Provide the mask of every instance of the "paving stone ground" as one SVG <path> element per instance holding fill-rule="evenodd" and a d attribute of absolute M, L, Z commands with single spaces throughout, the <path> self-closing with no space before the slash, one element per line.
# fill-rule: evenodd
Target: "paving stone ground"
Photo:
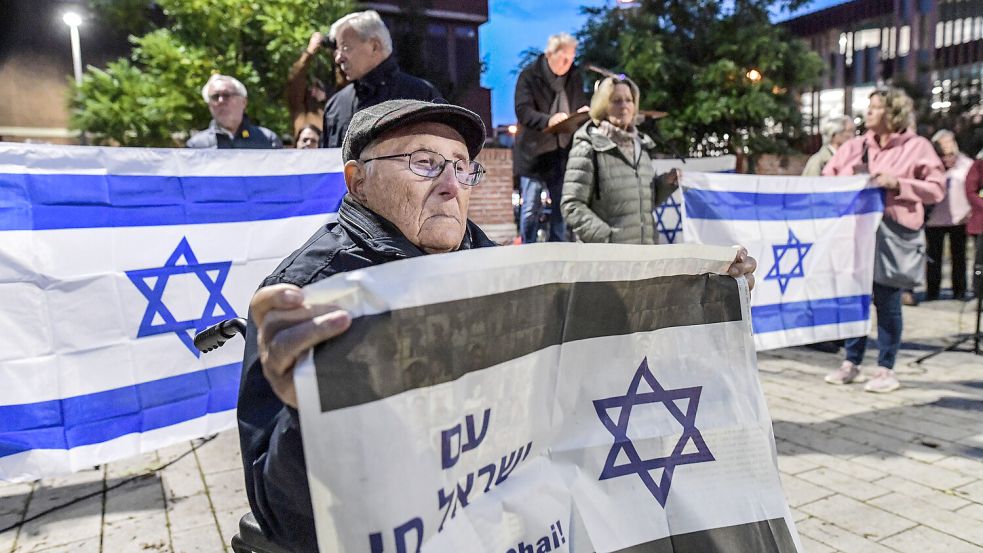
<path fill-rule="evenodd" d="M 945 352 L 919 366 L 909 365 L 915 358 L 945 344 L 951 335 L 971 331 L 976 304 L 948 300 L 904 309 L 904 342 L 896 369 L 904 387 L 891 395 L 863 393 L 861 385 L 833 386 L 824 383 L 821 376 L 839 364 L 840 357 L 803 348 L 792 348 L 759 354 L 760 376 L 773 420 L 783 484 L 806 553 L 846 552 L 983 553 L 983 357 L 966 352 Z M 207 439 L 178 444 L 158 452 L 66 476 L 19 484 L 0 484 L 0 528 L 15 527 L 0 534 L 0 553 L 57 552 L 171 552 L 176 553 L 232 551 L 227 546 L 247 505 L 235 431 L 229 431 Z M 868 368 L 872 368 L 876 352 L 870 350 Z"/>

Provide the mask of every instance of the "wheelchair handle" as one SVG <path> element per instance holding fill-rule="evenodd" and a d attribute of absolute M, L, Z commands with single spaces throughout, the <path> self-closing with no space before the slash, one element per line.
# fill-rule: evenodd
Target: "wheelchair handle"
<path fill-rule="evenodd" d="M 234 318 L 221 321 L 211 326 L 196 334 L 193 341 L 197 349 L 203 353 L 206 353 L 222 347 L 226 342 L 237 334 L 241 334 L 245 337 L 246 329 L 246 320 L 243 318 Z"/>

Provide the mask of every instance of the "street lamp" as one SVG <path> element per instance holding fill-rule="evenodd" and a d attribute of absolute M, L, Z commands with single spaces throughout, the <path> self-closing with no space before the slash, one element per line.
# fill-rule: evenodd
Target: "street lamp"
<path fill-rule="evenodd" d="M 70 27 L 70 32 L 74 74 L 76 84 L 79 88 L 82 83 L 82 69 L 80 43 L 78 27 L 82 24 L 82 17 L 74 12 L 70 11 L 63 14 L 63 22 Z M 80 141 L 84 146 L 87 141 L 84 131 L 80 134 Z"/>
<path fill-rule="evenodd" d="M 756 83 L 762 79 L 762 74 L 756 69 L 750 69 L 746 74 L 747 78 L 754 83 Z"/>

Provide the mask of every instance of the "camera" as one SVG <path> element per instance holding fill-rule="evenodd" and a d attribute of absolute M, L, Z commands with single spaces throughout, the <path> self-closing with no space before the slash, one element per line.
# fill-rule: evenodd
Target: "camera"
<path fill-rule="evenodd" d="M 330 39 L 328 35 L 324 34 L 321 40 L 321 44 L 322 48 L 333 50 L 336 49 L 336 43 L 334 40 Z"/>

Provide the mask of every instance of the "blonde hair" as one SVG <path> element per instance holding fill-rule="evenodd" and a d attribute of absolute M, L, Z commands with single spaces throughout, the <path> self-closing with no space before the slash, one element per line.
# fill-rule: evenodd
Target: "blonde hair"
<path fill-rule="evenodd" d="M 894 87 L 886 89 L 876 90 L 869 95 L 869 99 L 874 97 L 875 95 L 881 97 L 885 104 L 886 115 L 885 120 L 887 124 L 889 132 L 901 132 L 907 129 L 914 129 L 916 125 L 913 100 L 908 96 L 904 90 Z"/>
<path fill-rule="evenodd" d="M 578 44 L 577 39 L 568 33 L 563 32 L 557 34 L 551 35 L 548 39 L 545 51 L 548 54 L 553 54 L 564 48 L 576 48 Z"/>
<path fill-rule="evenodd" d="M 377 39 L 380 43 L 384 54 L 388 56 L 393 52 L 392 38 L 389 31 L 378 12 L 374 10 L 367 10 L 348 14 L 331 24 L 328 34 L 329 40 L 336 41 L 343 27 L 347 26 L 354 30 L 362 41 Z"/>
<path fill-rule="evenodd" d="M 631 92 L 635 107 L 635 116 L 638 117 L 640 106 L 640 96 L 639 89 L 633 81 L 627 78 L 615 77 L 607 77 L 598 83 L 591 101 L 589 115 L 595 124 L 600 124 L 600 122 L 607 119 L 612 97 L 618 84 L 624 84 L 628 86 Z"/>

